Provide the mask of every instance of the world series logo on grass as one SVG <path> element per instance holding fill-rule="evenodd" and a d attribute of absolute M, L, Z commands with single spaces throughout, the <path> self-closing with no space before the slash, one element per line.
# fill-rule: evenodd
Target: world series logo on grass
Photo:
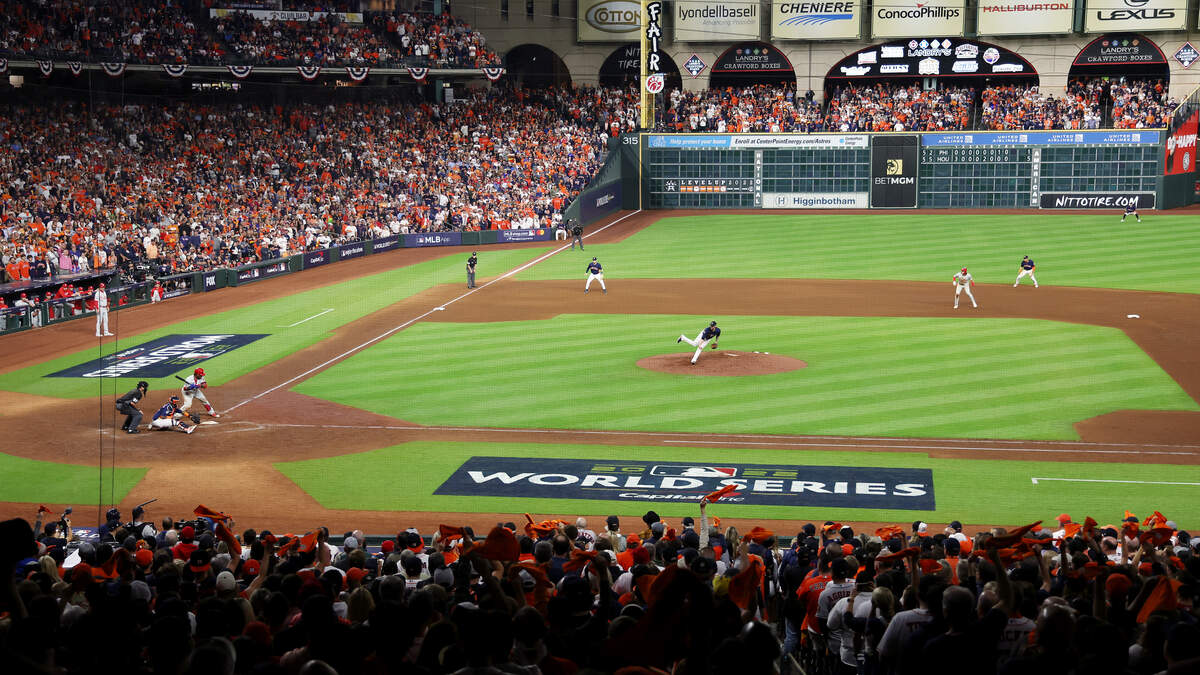
<path fill-rule="evenodd" d="M 750 505 L 816 506 L 918 510 L 934 510 L 935 504 L 931 469 L 899 468 L 733 464 L 711 465 L 662 463 L 646 461 L 575 460 L 556 459 L 549 468 L 545 459 L 477 456 L 467 459 L 433 494 L 447 495 L 600 500 L 698 502 L 703 495 L 731 484 L 739 489 L 721 502 Z"/>
<path fill-rule="evenodd" d="M 112 378 L 123 377 L 156 378 L 165 377 L 268 336 L 269 334 L 175 334 L 165 336 L 46 376 L 53 377 Z"/>

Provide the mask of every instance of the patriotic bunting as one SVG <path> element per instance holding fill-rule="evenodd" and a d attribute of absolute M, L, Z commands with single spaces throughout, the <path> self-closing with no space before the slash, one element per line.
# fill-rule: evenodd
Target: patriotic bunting
<path fill-rule="evenodd" d="M 67 64 L 70 71 L 73 75 L 77 76 L 81 73 L 82 69 L 82 63 L 78 61 L 68 61 Z"/>
<path fill-rule="evenodd" d="M 6 72 L 8 68 L 8 62 L 7 58 L 0 57 L 0 75 Z"/>
<path fill-rule="evenodd" d="M 112 77 L 120 77 L 125 71 L 126 67 L 126 63 L 101 62 L 101 66 L 105 73 Z"/>
<path fill-rule="evenodd" d="M 52 72 L 54 68 L 54 64 L 53 61 L 47 60 L 37 60 L 36 62 L 39 70 L 43 77 L 48 77 Z"/>
<path fill-rule="evenodd" d="M 345 68 L 348 75 L 354 82 L 360 82 L 366 79 L 370 71 L 370 67 L 348 67 Z"/>
<path fill-rule="evenodd" d="M 250 75 L 253 70 L 253 66 L 245 65 L 228 65 L 227 67 L 230 73 L 237 79 L 244 79 Z"/>
<path fill-rule="evenodd" d="M 429 69 L 428 67 L 408 67 L 407 70 L 414 80 L 419 81 L 424 80 L 428 73 Z"/>
<path fill-rule="evenodd" d="M 162 64 L 163 71 L 173 78 L 178 78 L 184 75 L 188 68 L 187 64 Z"/>
<path fill-rule="evenodd" d="M 322 66 L 297 66 L 298 73 L 306 80 L 311 81 L 316 79 L 319 75 L 322 69 Z"/>
<path fill-rule="evenodd" d="M 500 66 L 493 66 L 491 67 L 485 67 L 481 68 L 484 75 L 491 81 L 496 81 L 506 73 L 505 68 Z"/>

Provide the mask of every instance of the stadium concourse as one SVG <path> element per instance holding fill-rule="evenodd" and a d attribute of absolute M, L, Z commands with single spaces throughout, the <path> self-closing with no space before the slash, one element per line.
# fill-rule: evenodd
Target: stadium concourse
<path fill-rule="evenodd" d="M 108 668 L 195 673 L 230 672 L 622 672 L 706 673 L 735 668 L 757 673 L 784 669 L 812 674 L 961 672 L 961 663 L 983 673 L 1193 673 L 1200 655 L 1194 602 L 1200 558 L 1191 536 L 1160 513 L 1046 514 L 1042 526 L 945 523 L 770 522 L 723 518 L 720 499 L 686 517 L 657 518 L 652 504 L 636 516 L 487 514 L 377 514 L 324 510 L 312 500 L 294 501 L 297 489 L 262 461 L 281 448 L 304 454 L 310 429 L 278 427 L 209 436 L 208 461 L 200 465 L 158 433 L 145 445 L 124 444 L 122 463 L 153 461 L 154 474 L 105 522 L 97 540 L 77 547 L 66 541 L 58 505 L 41 514 L 37 504 L 7 505 L 5 514 L 22 517 L 0 524 L 5 569 L 0 572 L 0 611 L 8 612 L 0 656 L 20 672 L 82 672 Z M 292 377 L 300 364 L 333 355 L 413 310 L 462 291 L 443 288 L 349 326 L 334 339 L 221 388 L 221 395 L 237 401 Z M 198 297 L 194 313 L 228 309 L 372 271 L 397 261 L 379 256 Z M 87 338 L 67 325 L 9 336 L 4 343 L 33 359 L 76 350 Z M 616 300 L 622 312 L 660 312 L 683 301 L 688 289 L 627 281 Z M 332 405 L 283 391 L 238 411 L 269 423 L 324 416 L 302 405 Z M 1101 307 L 1105 304 L 1038 297 L 994 306 L 1000 316 Z M 506 282 L 540 284 L 532 314 L 542 316 L 578 293 L 578 283 Z M 336 438 L 342 453 L 375 446 L 403 431 L 351 428 Z M 772 294 L 734 287 L 725 298 L 710 293 L 713 311 L 759 313 L 747 300 Z M 208 509 L 166 494 L 145 513 L 131 511 L 150 488 L 186 484 Z M 146 330 L 178 321 L 177 308 L 159 304 L 131 310 Z M 895 283 L 871 287 L 892 313 L 913 302 L 914 290 Z M 1170 336 L 1151 327 L 1133 337 L 1157 359 L 1172 352 Z M 64 435 L 45 441 L 61 461 L 92 450 Z M 591 242 L 610 243 L 652 222 L 649 215 L 597 235 Z M 1169 306 L 1176 294 L 1147 294 L 1156 314 L 1194 317 Z M 789 294 L 815 302 L 833 292 L 862 293 L 839 280 L 818 292 Z M 398 421 L 343 409 L 339 416 L 351 426 Z M 282 507 L 294 515 L 261 522 L 241 514 Z M 438 254 L 427 248 L 390 253 L 410 263 Z M 21 422 L 10 438 L 18 444 L 41 427 Z M 1192 392 L 1196 375 L 1165 367 Z M 11 421 L 27 412 L 4 394 Z M 989 453 L 1009 457 L 1022 451 L 998 443 Z M 1165 434 L 1180 432 L 1176 425 L 1146 420 Z M 485 440 L 482 430 L 466 430 L 459 438 Z M 489 299 L 469 313 L 485 317 Z M 365 533 L 388 535 L 369 544 Z"/>

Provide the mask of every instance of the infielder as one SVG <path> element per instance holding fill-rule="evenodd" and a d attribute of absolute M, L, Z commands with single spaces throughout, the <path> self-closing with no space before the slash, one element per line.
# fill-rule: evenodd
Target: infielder
<path fill-rule="evenodd" d="M 694 366 L 705 346 L 711 342 L 713 350 L 718 349 L 718 341 L 721 333 L 721 329 L 717 327 L 717 323 L 715 320 L 710 322 L 695 339 L 691 339 L 681 334 L 676 343 L 685 342 L 697 348 L 690 362 Z"/>
<path fill-rule="evenodd" d="M 109 332 L 108 322 L 109 306 L 109 301 L 104 283 L 100 283 L 98 288 L 94 293 L 93 298 L 96 303 L 96 324 L 95 335 L 98 337 L 103 336 L 113 336 L 113 333 Z"/>
<path fill-rule="evenodd" d="M 1125 207 L 1125 211 L 1121 218 L 1121 222 L 1124 222 L 1126 217 L 1129 215 L 1134 215 L 1138 223 L 1141 223 L 1140 216 L 1137 211 L 1136 204 L 1130 203 Z"/>
<path fill-rule="evenodd" d="M 1034 274 L 1036 267 L 1035 262 L 1025 255 L 1019 265 L 1020 271 L 1012 287 L 1017 287 L 1021 279 L 1026 276 L 1029 276 L 1035 285 L 1035 288 L 1038 288 L 1038 283 Z"/>
<path fill-rule="evenodd" d="M 198 398 L 203 404 L 207 412 L 211 417 L 218 418 L 221 416 L 214 411 L 204 392 L 207 386 L 204 368 L 196 368 L 193 373 L 184 380 L 185 384 L 181 390 L 183 398 L 183 404 L 180 410 L 186 412 L 191 406 L 194 398 Z"/>
<path fill-rule="evenodd" d="M 978 306 L 973 295 L 972 290 L 974 284 L 972 275 L 968 271 L 965 266 L 960 272 L 954 275 L 953 280 L 956 290 L 954 304 L 954 308 L 957 309 L 959 305 L 959 295 L 965 290 L 969 298 L 972 302 L 973 307 L 977 308 Z"/>
<path fill-rule="evenodd" d="M 585 294 L 589 292 L 590 285 L 594 279 L 600 282 L 603 293 L 607 292 L 601 265 L 595 256 L 587 267 L 588 277 L 585 286 Z"/>
<path fill-rule="evenodd" d="M 171 396 L 169 400 L 153 414 L 150 428 L 160 430 L 175 430 L 189 434 L 193 433 L 196 427 L 176 418 L 177 414 L 183 417 L 184 413 L 179 404 L 181 399 L 177 396 Z"/>

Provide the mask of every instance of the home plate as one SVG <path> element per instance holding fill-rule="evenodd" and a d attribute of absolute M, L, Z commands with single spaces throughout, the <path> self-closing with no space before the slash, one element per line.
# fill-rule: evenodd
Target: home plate
<path fill-rule="evenodd" d="M 1141 315 L 1137 314 L 1127 314 L 1127 318 L 1132 319 L 1139 319 Z"/>
<path fill-rule="evenodd" d="M 202 425 L 215 425 L 219 424 L 218 422 L 211 420 L 206 420 L 199 423 Z"/>

